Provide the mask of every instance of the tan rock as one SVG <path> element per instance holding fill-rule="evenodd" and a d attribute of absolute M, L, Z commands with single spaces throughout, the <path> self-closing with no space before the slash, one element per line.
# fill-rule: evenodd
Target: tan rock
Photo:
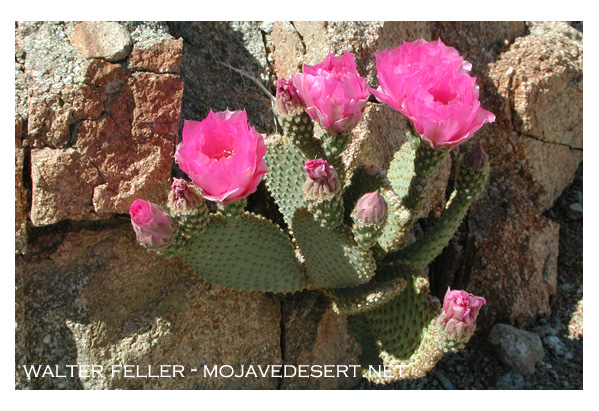
<path fill-rule="evenodd" d="M 159 43 L 152 43 L 148 45 L 144 43 L 135 43 L 128 60 L 129 68 L 133 70 L 147 70 L 158 73 L 179 73 L 182 62 L 183 39 L 176 39 L 169 38 Z"/>
<path fill-rule="evenodd" d="M 559 225 L 542 217 L 532 203 L 519 192 L 519 188 L 505 181 L 500 187 L 490 187 L 488 192 L 481 199 L 468 222 L 470 241 L 467 246 L 464 257 L 468 279 L 468 291 L 476 295 L 486 296 L 488 303 L 477 321 L 481 328 L 486 329 L 496 322 L 507 322 L 521 325 L 538 316 L 550 313 L 550 297 L 555 293 L 557 284 L 557 262 L 559 239 Z"/>
<path fill-rule="evenodd" d="M 503 115 L 510 120 L 519 132 L 545 142 L 565 145 L 574 148 L 582 149 L 582 104 L 583 82 L 582 69 L 583 65 L 582 42 L 580 35 L 573 29 L 568 33 L 558 30 L 546 29 L 539 29 L 528 35 L 517 39 L 507 52 L 502 55 L 500 60 L 491 65 L 490 76 L 496 84 L 499 95 L 505 102 Z"/>
<path fill-rule="evenodd" d="M 189 270 L 181 260 L 171 260 L 148 251 L 136 243 L 132 227 L 127 223 L 112 228 L 46 236 L 35 243 L 29 256 L 18 260 L 19 275 L 24 285 L 24 291 L 18 302 L 23 308 L 24 324 L 20 324 L 18 338 L 24 338 L 23 364 L 54 364 L 103 365 L 103 378 L 37 378 L 20 380 L 27 388 L 141 389 L 275 389 L 279 382 L 274 378 L 220 378 L 204 376 L 203 365 L 230 365 L 239 370 L 241 366 L 281 364 L 280 338 L 280 306 L 276 300 L 262 293 L 233 292 L 205 283 Z M 125 378 L 123 373 L 111 373 L 112 365 L 131 365 L 147 371 L 150 364 L 158 373 L 160 364 L 179 364 L 185 367 L 185 378 Z"/>
<path fill-rule="evenodd" d="M 281 389 L 340 389 L 351 388 L 359 383 L 361 375 L 357 367 L 349 367 L 349 365 L 359 365 L 360 347 L 347 330 L 347 317 L 335 313 L 328 306 L 328 302 L 316 293 L 312 292 L 305 292 L 300 295 L 288 297 L 283 301 L 284 340 L 283 340 L 285 364 L 296 366 L 303 365 L 333 365 L 348 366 L 347 372 L 336 377 L 306 378 L 297 376 L 283 379 Z"/>
<path fill-rule="evenodd" d="M 77 24 L 74 28 L 70 38 L 73 45 L 84 58 L 100 58 L 109 61 L 115 61 L 125 59 L 131 50 L 132 40 L 128 31 L 118 23 L 114 22 L 96 21 L 86 21 Z"/>
<path fill-rule="evenodd" d="M 31 209 L 31 220 L 34 225 L 46 225 L 56 223 L 64 219 L 94 219 L 99 217 L 94 210 L 92 203 L 92 195 L 94 187 L 103 182 L 102 176 L 96 167 L 89 158 L 72 148 L 58 150 L 48 149 L 35 149 L 31 150 L 32 189 L 33 195 Z"/>
<path fill-rule="evenodd" d="M 176 140 L 179 128 L 180 110 L 181 101 L 183 94 L 183 85 L 178 76 L 167 74 L 160 75 L 151 73 L 134 73 L 129 81 L 134 103 L 132 118 L 133 127 L 132 132 L 135 137 L 143 136 L 150 138 L 165 138 L 172 142 Z"/>

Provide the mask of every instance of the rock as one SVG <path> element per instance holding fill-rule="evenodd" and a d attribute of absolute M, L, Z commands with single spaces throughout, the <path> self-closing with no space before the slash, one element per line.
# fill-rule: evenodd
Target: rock
<path fill-rule="evenodd" d="M 543 342 L 548 349 L 554 356 L 559 357 L 564 357 L 569 350 L 566 346 L 557 336 L 553 335 L 547 335 L 543 340 Z"/>
<path fill-rule="evenodd" d="M 72 148 L 60 150 L 46 148 L 32 150 L 31 155 L 32 177 L 32 189 L 33 195 L 31 207 L 31 220 L 34 225 L 44 225 L 53 224 L 65 219 L 93 219 L 101 217 L 96 215 L 92 202 L 93 189 L 104 181 L 97 168 L 89 158 Z"/>
<path fill-rule="evenodd" d="M 283 322 L 284 326 L 283 337 L 284 359 L 285 364 L 294 365 L 338 365 L 342 366 L 359 365 L 360 348 L 356 341 L 349 335 L 346 317 L 341 315 L 335 314 L 329 306 L 329 302 L 316 292 L 305 292 L 287 297 L 283 301 Z M 356 386 L 361 379 L 361 374 L 356 367 L 348 367 L 346 375 L 335 378 L 330 377 L 314 378 L 284 378 L 281 385 L 281 389 L 346 389 Z"/>
<path fill-rule="evenodd" d="M 42 147 L 65 148 L 71 138 L 70 127 L 74 120 L 73 113 L 74 109 L 73 103 L 78 87 L 83 81 L 83 73 L 89 63 L 79 55 L 68 40 L 68 35 L 72 28 L 70 23 L 46 22 L 40 23 L 18 23 L 16 33 L 16 44 L 25 55 L 24 64 L 24 71 L 28 74 L 26 84 L 17 84 L 18 88 L 25 89 L 26 95 L 26 109 L 27 127 L 26 134 L 34 147 Z"/>
<path fill-rule="evenodd" d="M 84 58 L 99 58 L 108 61 L 117 61 L 126 58 L 131 49 L 132 41 L 131 37 L 128 31 L 118 23 L 114 22 L 96 21 L 86 21 L 77 24 L 74 28 L 71 37 L 72 44 Z"/>
<path fill-rule="evenodd" d="M 535 373 L 535 365 L 543 359 L 544 353 L 542 342 L 538 335 L 534 333 L 518 329 L 506 324 L 496 324 L 492 329 L 488 337 L 488 342 L 494 349 L 500 360 L 509 368 L 514 372 L 523 375 L 531 375 Z"/>
<path fill-rule="evenodd" d="M 524 389 L 525 383 L 524 378 L 520 374 L 512 372 L 504 374 L 498 378 L 496 389 L 505 390 L 520 390 Z"/>
<path fill-rule="evenodd" d="M 127 213 L 131 203 L 139 197 L 157 203 L 165 202 L 170 181 L 174 150 L 178 135 L 183 85 L 177 73 L 182 56 L 181 40 L 175 40 L 163 30 L 152 36 L 150 27 L 142 24 L 136 30 L 139 48 L 132 65 L 140 70 L 156 69 L 156 72 L 130 72 L 121 65 L 98 59 L 84 60 L 74 49 L 68 39 L 70 24 L 47 22 L 40 25 L 23 25 L 20 32 L 28 34 L 20 41 L 27 55 L 37 60 L 25 59 L 25 68 L 32 71 L 27 108 L 27 139 L 33 147 L 62 148 L 67 151 L 45 152 L 45 157 L 65 159 L 67 155 L 75 163 L 52 170 L 41 164 L 42 170 L 32 170 L 32 178 L 36 179 L 32 188 L 32 223 L 37 226 L 55 223 L 63 219 L 73 220 L 106 218 L 115 213 Z M 76 180 L 74 175 L 61 175 L 75 170 L 84 171 L 85 181 Z M 163 58 L 149 62 L 148 58 L 157 53 L 163 53 Z M 47 182 L 40 181 L 42 175 L 52 174 Z M 80 204 L 84 208 L 68 207 L 60 208 L 69 204 Z M 40 164 L 32 160 L 33 169 Z M 71 181 L 58 187 L 61 181 Z"/>
<path fill-rule="evenodd" d="M 456 275 L 458 282 L 468 277 L 467 285 L 462 284 L 459 288 L 464 288 L 473 294 L 487 297 L 487 303 L 481 311 L 477 324 L 482 330 L 488 331 L 491 325 L 497 322 L 524 324 L 539 315 L 550 313 L 550 297 L 556 292 L 557 280 L 557 262 L 559 239 L 559 225 L 539 215 L 538 211 L 513 183 L 505 180 L 492 181 L 490 189 L 474 204 L 468 224 L 469 232 L 467 245 L 461 255 L 462 264 L 468 264 L 464 271 L 458 271 Z"/>
<path fill-rule="evenodd" d="M 15 253 L 25 253 L 27 246 L 27 191 L 23 184 L 23 172 L 25 157 L 25 151 L 22 146 L 23 120 L 19 114 L 15 114 Z"/>
<path fill-rule="evenodd" d="M 158 73 L 179 73 L 181 68 L 182 60 L 183 39 L 174 39 L 169 36 L 158 42 L 153 37 L 152 40 L 144 38 L 135 42 L 131 53 L 128 60 L 129 68 L 133 70 L 146 70 Z"/>
<path fill-rule="evenodd" d="M 97 231 L 84 230 L 45 236 L 32 244 L 29 255 L 17 259 L 17 280 L 22 283 L 22 294 L 17 301 L 23 312 L 21 317 L 17 316 L 17 339 L 23 339 L 23 358 L 19 360 L 17 379 L 23 388 L 46 389 L 64 388 L 109 389 L 275 389 L 279 383 L 277 378 L 244 378 L 204 377 L 203 371 L 195 373 L 190 371 L 192 367 L 202 370 L 203 365 L 230 365 L 234 367 L 281 364 L 280 321 L 280 304 L 270 296 L 260 293 L 230 291 L 202 282 L 182 261 L 168 259 L 139 247 L 129 223 L 120 224 Z M 28 381 L 22 369 L 22 364 L 56 364 L 64 368 L 68 364 L 104 366 L 103 378 L 33 378 Z M 125 378 L 122 373 L 111 374 L 112 365 L 134 365 L 146 370 L 150 364 L 156 369 L 162 364 L 179 364 L 185 366 L 185 378 Z"/>

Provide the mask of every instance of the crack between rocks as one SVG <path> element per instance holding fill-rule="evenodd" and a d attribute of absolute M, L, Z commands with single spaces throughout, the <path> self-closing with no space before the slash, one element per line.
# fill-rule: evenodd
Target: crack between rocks
<path fill-rule="evenodd" d="M 128 68 L 129 72 L 132 73 L 148 73 L 160 75 L 172 75 L 179 76 L 180 73 L 173 71 L 169 71 L 161 72 L 143 68 Z"/>
<path fill-rule="evenodd" d="M 280 341 L 281 359 L 283 366 L 285 363 L 285 340 L 286 336 L 285 327 L 284 317 L 283 304 L 283 299 L 279 297 L 279 305 L 281 318 L 280 321 Z M 283 378 L 281 377 L 277 384 L 277 390 L 281 390 L 282 386 Z"/>
<path fill-rule="evenodd" d="M 303 48 L 302 52 L 304 55 L 305 56 L 307 52 L 307 48 L 303 37 L 293 22 L 294 21 L 289 21 L 290 25 L 294 28 L 301 42 L 302 48 Z"/>
<path fill-rule="evenodd" d="M 522 133 L 518 131 L 521 135 L 543 143 L 550 144 L 567 147 L 571 150 L 579 151 L 583 151 L 583 149 L 581 148 L 574 147 L 564 143 L 554 142 L 547 141 L 537 137 L 530 135 Z"/>

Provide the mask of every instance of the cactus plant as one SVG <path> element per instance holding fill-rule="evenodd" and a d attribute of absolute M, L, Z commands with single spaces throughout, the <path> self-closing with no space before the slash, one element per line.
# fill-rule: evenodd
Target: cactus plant
<path fill-rule="evenodd" d="M 480 145 L 464 156 L 456 176 L 455 189 L 436 224 L 416 240 L 411 240 L 431 175 L 454 146 L 468 139 L 484 123 L 495 118 L 472 101 L 478 90 L 467 72 L 468 67 L 455 50 L 440 43 L 419 41 L 376 55 L 381 86 L 378 91 L 370 89 L 378 98 L 401 111 L 406 107 L 397 100 L 407 99 L 411 111 L 407 115 L 414 127 L 386 170 L 371 165 L 345 166 L 339 158 L 351 137 L 351 129 L 361 118 L 367 99 L 364 80 L 358 75 L 351 53 L 337 58 L 330 54 L 321 65 L 305 68 L 303 73 L 277 82 L 277 97 L 272 105 L 282 132 L 265 138 L 248 125 L 245 112 L 210 113 L 204 122 L 186 122 L 176 159 L 192 181 L 175 180 L 170 198 L 174 235 L 161 209 L 153 208 L 169 229 L 155 241 L 145 241 L 146 246 L 168 256 L 182 256 L 203 279 L 231 289 L 286 293 L 317 288 L 330 298 L 335 312 L 348 316 L 348 329 L 362 347 L 363 374 L 374 381 L 421 377 L 435 365 L 444 352 L 462 347 L 473 333 L 476 316 L 485 300 L 461 291 L 446 295 L 444 307 L 431 295 L 426 267 L 449 242 L 472 203 L 483 190 L 489 169 L 488 161 Z M 425 58 L 409 65 L 411 71 L 420 64 L 422 73 L 412 71 L 410 81 L 419 76 L 423 84 L 431 84 L 430 98 L 423 98 L 417 107 L 408 85 L 401 86 L 401 80 L 380 77 L 389 72 L 387 64 L 405 64 L 405 52 L 421 47 Z M 264 217 L 245 210 L 245 196 L 253 192 L 264 174 L 267 187 L 283 216 L 285 226 L 280 226 Z M 369 367 L 382 364 L 391 368 L 391 374 L 379 375 Z M 314 137 L 314 119 L 327 131 L 321 138 Z M 206 200 L 217 202 L 216 212 L 206 205 Z M 138 219 L 132 219 L 136 232 L 140 232 Z M 438 76 L 436 83 L 426 76 Z M 428 119 L 426 110 L 434 112 Z"/>

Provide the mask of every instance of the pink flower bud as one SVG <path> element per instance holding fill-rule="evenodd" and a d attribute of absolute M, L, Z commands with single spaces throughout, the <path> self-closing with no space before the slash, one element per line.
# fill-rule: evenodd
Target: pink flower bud
<path fill-rule="evenodd" d="M 185 180 L 181 178 L 173 178 L 171 195 L 169 199 L 172 209 L 182 212 L 190 212 L 195 210 L 200 204 L 202 200 L 201 195 L 195 187 L 189 186 Z"/>
<path fill-rule="evenodd" d="M 388 207 L 385 200 L 378 190 L 373 192 L 363 195 L 358 201 L 354 210 L 354 217 L 358 219 L 361 224 L 370 225 L 381 225 L 385 220 L 388 213 Z"/>
<path fill-rule="evenodd" d="M 314 120 L 318 122 L 321 127 L 331 133 L 348 133 L 361 118 L 370 94 L 369 88 L 366 82 L 358 73 L 353 54 L 346 52 L 341 56 L 336 57 L 331 53 L 319 64 L 312 66 L 304 65 L 303 74 L 297 73 L 292 76 L 293 82 L 300 97 L 307 107 L 305 111 Z"/>
<path fill-rule="evenodd" d="M 247 122 L 247 114 L 245 110 L 232 112 L 228 111 L 215 113 L 211 111 L 203 121 L 185 121 L 183 129 L 183 141 L 179 144 L 175 157 L 180 167 L 202 191 L 205 199 L 225 204 L 246 196 L 254 192 L 267 170 L 266 164 L 263 158 L 267 150 L 264 141 L 264 136 L 255 131 Z"/>
<path fill-rule="evenodd" d="M 468 74 L 472 65 L 463 59 L 454 48 L 446 46 L 441 40 L 428 42 L 421 39 L 410 43 L 405 42 L 393 50 L 385 50 L 375 53 L 378 79 L 380 84 L 378 90 L 370 89 L 376 98 L 408 117 L 415 130 L 431 148 L 452 148 L 471 138 L 485 123 L 495 121 L 495 115 L 481 108 L 479 100 L 479 88 L 476 84 L 476 79 Z"/>
<path fill-rule="evenodd" d="M 443 301 L 443 311 L 439 318 L 439 324 L 444 330 L 446 334 L 459 338 L 471 336 L 475 329 L 476 325 L 476 319 L 481 308 L 487 301 L 482 297 L 478 297 L 461 290 L 451 290 L 449 287 Z"/>
<path fill-rule="evenodd" d="M 464 156 L 463 163 L 466 167 L 478 170 L 482 170 L 488 161 L 488 157 L 483 149 L 481 144 L 478 144 L 473 148 Z"/>
<path fill-rule="evenodd" d="M 321 200 L 330 198 L 338 191 L 339 187 L 338 176 L 334 168 L 324 159 L 317 159 L 313 160 L 307 160 L 305 163 L 305 170 L 308 177 L 303 187 L 306 196 L 310 199 L 317 199 Z"/>
<path fill-rule="evenodd" d="M 160 207 L 150 202 L 144 200 L 138 199 L 130 206 L 130 213 L 132 225 L 138 241 L 145 246 L 149 248 L 156 248 L 168 244 L 175 230 L 175 227 L 169 215 Z"/>
<path fill-rule="evenodd" d="M 297 91 L 291 79 L 280 78 L 276 82 L 276 99 L 279 110 L 282 114 L 293 114 L 301 110 L 305 107 L 297 92 Z"/>

